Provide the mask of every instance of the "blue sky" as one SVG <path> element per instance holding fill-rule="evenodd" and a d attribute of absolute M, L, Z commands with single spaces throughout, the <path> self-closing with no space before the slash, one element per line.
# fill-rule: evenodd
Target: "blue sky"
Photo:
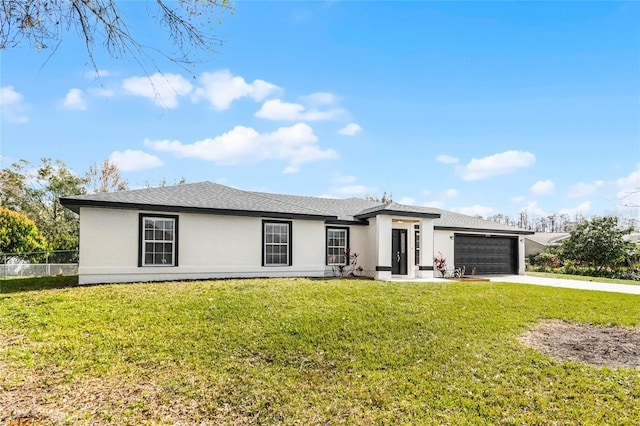
<path fill-rule="evenodd" d="M 101 54 L 97 58 L 101 76 L 97 79 L 80 43 L 69 35 L 53 57 L 25 46 L 1 52 L 2 167 L 22 157 L 36 164 L 41 157 L 59 158 L 78 173 L 107 158 L 118 164 L 131 187 L 185 178 L 188 182 L 211 181 L 249 190 L 342 198 L 387 192 L 401 203 L 434 206 L 469 214 L 515 216 L 524 208 L 530 216 L 558 213 L 593 215 L 616 214 L 638 217 L 640 208 L 623 208 L 619 198 L 640 184 L 640 2 L 250 2 L 240 1 L 213 31 L 225 41 L 214 54 L 200 57 L 201 62 L 187 68 L 159 59 L 156 63 L 162 74 L 147 76 L 134 60 L 113 60 Z M 162 36 L 145 15 L 142 2 L 120 2 L 136 33 L 144 34 L 145 41 L 162 49 Z"/>

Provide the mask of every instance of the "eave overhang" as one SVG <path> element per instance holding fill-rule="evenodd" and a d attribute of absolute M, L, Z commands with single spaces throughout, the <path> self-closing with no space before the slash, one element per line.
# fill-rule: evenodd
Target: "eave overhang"
<path fill-rule="evenodd" d="M 456 227 L 438 226 L 434 226 L 434 230 L 444 230 L 462 232 L 482 233 L 487 234 L 498 234 L 505 235 L 503 234 L 528 235 L 535 233 L 532 231 L 515 229 L 517 230 L 500 230 L 492 229 L 474 228 Z"/>
<path fill-rule="evenodd" d="M 221 209 L 186 206 L 175 206 L 137 203 L 109 202 L 93 200 L 81 200 L 70 198 L 60 198 L 60 203 L 65 207 L 79 214 L 81 207 L 102 208 L 106 208 L 128 210 L 181 213 L 188 213 L 218 215 L 250 217 L 259 217 L 310 220 L 333 221 L 338 221 L 337 216 L 296 213 L 249 210 Z"/>
<path fill-rule="evenodd" d="M 436 219 L 441 217 L 441 215 L 437 213 L 416 212 L 412 212 L 397 210 L 391 210 L 382 209 L 378 210 L 372 211 L 356 215 L 354 215 L 354 218 L 362 220 L 378 216 L 379 215 L 384 215 L 401 217 L 405 217 L 426 218 Z"/>

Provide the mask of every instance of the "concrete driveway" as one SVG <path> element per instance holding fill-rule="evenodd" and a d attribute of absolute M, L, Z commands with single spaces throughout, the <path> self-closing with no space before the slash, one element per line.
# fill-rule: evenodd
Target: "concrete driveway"
<path fill-rule="evenodd" d="M 590 290 L 613 292 L 631 294 L 636 294 L 640 295 L 640 285 L 631 285 L 607 283 L 575 280 L 565 279 L 547 278 L 524 275 L 509 275 L 507 276 L 499 276 L 489 277 L 492 282 L 503 282 L 529 284 L 557 287 Z"/>

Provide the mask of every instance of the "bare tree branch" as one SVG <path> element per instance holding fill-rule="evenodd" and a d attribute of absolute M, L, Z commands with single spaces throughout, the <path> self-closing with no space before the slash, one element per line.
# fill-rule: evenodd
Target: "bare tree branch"
<path fill-rule="evenodd" d="M 227 0 L 147 0 L 146 4 L 150 15 L 156 22 L 158 26 L 167 32 L 174 52 L 167 52 L 143 44 L 131 30 L 131 26 L 124 19 L 117 0 L 0 0 L 0 50 L 28 45 L 38 50 L 55 49 L 62 41 L 66 33 L 74 29 L 84 43 L 89 61 L 97 73 L 98 67 L 96 60 L 97 44 L 101 45 L 111 58 L 115 59 L 132 58 L 147 72 L 146 62 L 153 59 L 153 54 L 158 54 L 175 63 L 186 64 L 194 62 L 194 58 L 199 52 L 210 53 L 222 42 L 210 32 L 212 22 L 220 23 L 220 14 L 227 12 L 232 13 L 231 3 Z"/>

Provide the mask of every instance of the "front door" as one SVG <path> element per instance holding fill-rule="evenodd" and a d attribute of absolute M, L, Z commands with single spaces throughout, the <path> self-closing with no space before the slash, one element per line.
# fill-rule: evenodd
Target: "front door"
<path fill-rule="evenodd" d="M 407 275 L 407 230 L 403 229 L 392 229 L 392 275 Z"/>

